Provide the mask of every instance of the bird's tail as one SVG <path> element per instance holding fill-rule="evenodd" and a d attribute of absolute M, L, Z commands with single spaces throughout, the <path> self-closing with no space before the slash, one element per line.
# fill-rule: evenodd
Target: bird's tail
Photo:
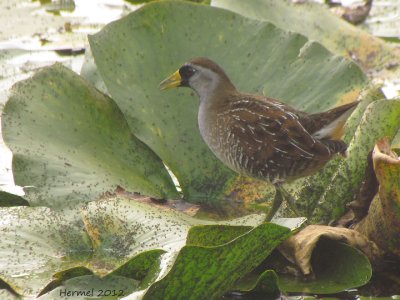
<path fill-rule="evenodd" d="M 333 153 L 337 153 L 343 156 L 343 157 L 347 157 L 347 145 L 344 141 L 340 140 L 333 140 L 327 139 L 323 139 L 319 141 L 322 142 L 325 146 L 329 148 L 329 150 Z"/>
<path fill-rule="evenodd" d="M 344 125 L 351 114 L 359 103 L 358 101 L 337 107 L 322 113 L 314 114 L 311 116 L 314 121 L 315 122 L 320 124 L 320 129 L 312 134 L 313 137 L 318 139 L 339 140 L 343 134 L 344 129 Z"/>

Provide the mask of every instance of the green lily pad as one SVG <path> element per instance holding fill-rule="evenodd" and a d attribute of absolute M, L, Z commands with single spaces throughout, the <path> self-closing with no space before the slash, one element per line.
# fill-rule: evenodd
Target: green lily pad
<path fill-rule="evenodd" d="M 184 89 L 162 92 L 158 90 L 159 82 L 189 59 L 198 56 L 206 56 L 218 62 L 225 70 L 239 89 L 246 92 L 263 93 L 278 98 L 297 107 L 309 111 L 321 111 L 343 101 L 355 100 L 365 83 L 365 77 L 356 65 L 342 58 L 333 55 L 319 44 L 311 42 L 301 35 L 283 31 L 269 23 L 251 20 L 227 11 L 207 6 L 180 2 L 166 2 L 150 3 L 122 19 L 107 26 L 99 33 L 89 37 L 92 52 L 99 72 L 114 100 L 118 103 L 135 135 L 155 151 L 178 178 L 186 200 L 191 201 L 216 203 L 222 199 L 236 175 L 216 159 L 200 137 L 197 126 L 198 99 L 190 90 Z M 180 21 L 185 19 L 185 27 Z"/>
<path fill-rule="evenodd" d="M 228 243 L 220 246 L 212 247 L 193 246 L 189 245 L 182 248 L 170 272 L 161 280 L 152 285 L 145 295 L 144 299 L 162 299 L 166 300 L 171 299 L 205 299 L 217 299 L 230 290 L 236 280 L 244 275 L 257 266 L 269 255 L 271 251 L 291 234 L 289 229 L 272 223 L 265 223 Z"/>
<path fill-rule="evenodd" d="M 190 228 L 187 238 L 186 243 L 187 245 L 206 246 L 216 246 L 224 244 L 231 241 L 239 236 L 244 234 L 250 231 L 254 227 L 248 226 L 238 226 L 216 225 L 205 225 L 203 226 L 197 226 Z"/>
<path fill-rule="evenodd" d="M 225 225 L 221 222 L 219 222 L 223 224 L 217 225 L 210 225 L 212 224 L 205 225 L 201 225 L 195 226 L 190 228 L 186 240 L 186 245 L 205 246 L 216 246 L 224 244 L 229 242 L 246 233 L 250 231 L 254 228 L 254 223 L 252 224 L 248 222 L 240 222 L 241 219 L 237 219 L 229 222 L 229 225 Z M 297 230 L 299 228 L 306 222 L 306 218 L 275 218 L 272 223 L 289 228 L 293 231 Z M 246 224 L 251 225 L 246 227 Z M 243 223 L 240 225 L 238 224 Z"/>
<path fill-rule="evenodd" d="M 0 208 L 2 239 L 0 243 L 0 253 L 3 261 L 0 271 L 0 277 L 14 290 L 21 295 L 34 296 L 48 291 L 58 286 L 65 280 L 80 276 L 94 273 L 102 277 L 106 275 L 113 276 L 121 276 L 139 280 L 143 279 L 162 253 L 173 250 L 177 251 L 183 246 L 185 241 L 190 219 L 186 222 L 182 214 L 163 210 L 145 203 L 140 203 L 127 199 L 111 199 L 89 203 L 83 210 L 83 214 L 86 231 L 79 225 L 74 225 L 60 214 L 47 208 L 25 207 Z M 102 215 L 96 218 L 96 214 Z"/>
<path fill-rule="evenodd" d="M 217 240 L 222 230 L 226 228 L 231 232 L 230 239 L 224 238 L 227 242 L 242 233 L 241 228 L 254 228 L 245 225 L 262 223 L 263 216 L 249 216 L 228 221 L 208 221 L 194 218 L 167 207 L 153 205 L 128 198 L 120 196 L 88 203 L 82 210 L 83 218 L 87 232 L 91 239 L 94 252 L 92 258 L 84 265 L 98 275 L 103 276 L 110 275 L 121 275 L 140 280 L 144 278 L 154 262 L 165 252 L 173 253 L 178 251 L 185 245 L 187 240 L 200 240 L 201 235 L 194 225 L 210 225 L 214 230 L 208 230 L 210 240 Z M 234 234 L 235 229 L 238 233 Z"/>
<path fill-rule="evenodd" d="M 16 292 L 21 295 L 30 296 L 36 296 L 46 285 L 50 284 L 53 280 L 52 276 L 57 272 L 76 267 L 91 256 L 90 246 L 90 242 L 85 232 L 82 232 L 78 226 L 74 226 L 63 217 L 47 208 L 19 207 L 12 207 L 8 208 L 0 208 L 0 229 L 2 238 L 0 244 L 0 255 L 1 259 L 0 277 Z"/>
<path fill-rule="evenodd" d="M 282 291 L 289 292 L 320 294 L 330 294 L 337 293 L 350 288 L 355 288 L 366 284 L 371 279 L 372 273 L 372 267 L 367 257 L 360 251 L 346 244 L 326 239 L 327 240 L 320 240 L 316 248 L 313 253 L 312 264 L 315 278 L 305 278 L 279 275 L 279 286 Z"/>
<path fill-rule="evenodd" d="M 336 16 L 325 7 L 315 3 L 310 2 L 304 3 L 294 3 L 288 0 L 271 0 L 267 1 L 259 0 L 250 0 L 246 1 L 236 0 L 212 0 L 211 5 L 227 9 L 241 14 L 247 17 L 271 22 L 280 28 L 303 34 L 311 39 L 319 42 L 332 52 L 342 56 L 348 57 L 358 62 L 365 71 L 381 70 L 393 63 L 400 61 L 400 51 L 392 46 L 364 31 L 350 24 Z"/>
<path fill-rule="evenodd" d="M 30 79 L 20 82 L 14 86 L 12 95 L 5 106 L 2 121 L 4 139 L 13 152 L 13 171 L 16 184 L 26 187 L 26 198 L 32 206 L 47 206 L 55 209 L 74 208 L 85 202 L 98 198 L 104 192 L 114 190 L 118 186 L 158 198 L 178 196 L 174 184 L 159 158 L 148 148 L 133 136 L 121 112 L 113 101 L 99 92 L 70 70 L 58 64 L 43 69 Z"/>
<path fill-rule="evenodd" d="M 268 299 L 277 299 L 281 292 L 279 286 L 279 279 L 276 273 L 272 270 L 266 270 L 254 281 L 246 281 L 246 277 L 235 285 L 235 289 L 242 291 L 240 292 L 255 293 L 259 294 L 264 297 L 268 297 Z"/>
<path fill-rule="evenodd" d="M 158 278 L 163 264 L 171 261 L 185 244 L 190 226 L 212 224 L 224 227 L 228 224 L 239 225 L 260 224 L 265 216 L 255 215 L 228 221 L 218 222 L 199 220 L 167 207 L 156 205 L 126 197 L 119 196 L 90 202 L 81 209 L 84 227 L 81 222 L 73 222 L 62 213 L 41 207 L 10 207 L 0 208 L 0 229 L 2 236 L 0 243 L 0 279 L 7 283 L 16 293 L 26 296 L 36 296 L 44 294 L 62 285 L 64 281 L 86 275 L 94 275 L 98 277 L 126 277 L 140 282 L 140 290 L 145 289 Z M 216 230 L 209 234 L 218 236 L 220 231 Z M 160 258 L 164 253 L 168 254 L 167 260 Z M 170 269 L 164 267 L 164 272 Z"/>
<path fill-rule="evenodd" d="M 132 278 L 140 281 L 145 280 L 149 273 L 154 266 L 159 261 L 160 257 L 166 251 L 159 249 L 153 249 L 155 250 L 150 250 L 143 252 L 139 254 L 129 261 L 118 268 L 112 271 L 109 275 L 114 276 L 114 275 L 127 277 L 128 278 Z"/>
<path fill-rule="evenodd" d="M 188 230 L 192 224 L 195 224 L 195 219 L 169 209 L 165 209 L 125 198 L 118 197 L 89 203 L 82 211 L 86 230 L 91 238 L 93 247 L 95 252 L 91 260 L 88 264 L 89 268 L 94 270 L 97 275 L 105 276 L 113 271 L 118 266 L 128 263 L 131 258 L 145 251 L 150 251 L 154 249 L 165 251 L 177 251 L 184 246 Z M 158 258 L 161 253 L 154 255 L 150 252 L 152 259 Z M 148 265 L 151 266 L 151 260 Z"/>

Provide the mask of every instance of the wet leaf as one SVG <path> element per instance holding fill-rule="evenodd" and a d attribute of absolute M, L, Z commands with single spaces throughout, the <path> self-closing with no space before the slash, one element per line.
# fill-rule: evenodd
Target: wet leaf
<path fill-rule="evenodd" d="M 111 272 L 109 275 L 114 276 L 114 275 L 127 277 L 128 278 L 132 278 L 141 281 L 147 277 L 156 264 L 158 264 L 161 256 L 166 251 L 159 249 L 155 249 L 153 250 L 149 250 L 141 253 Z"/>
<path fill-rule="evenodd" d="M 270 223 L 265 223 L 228 243 L 220 246 L 211 247 L 205 246 L 206 247 L 188 245 L 182 248 L 170 272 L 161 280 L 152 285 L 143 299 L 200 299 L 206 295 L 208 299 L 218 299 L 232 287 L 235 281 L 250 271 L 257 266 L 269 255 L 272 250 L 290 235 L 290 229 Z"/>
<path fill-rule="evenodd" d="M 16 184 L 26 187 L 26 198 L 32 206 L 47 206 L 55 209 L 74 208 L 85 202 L 98 198 L 104 192 L 113 190 L 119 185 L 128 190 L 143 193 L 158 198 L 178 196 L 170 177 L 159 158 L 142 143 L 133 136 L 121 112 L 113 101 L 100 93 L 77 75 L 59 64 L 41 70 L 33 77 L 14 86 L 12 95 L 5 106 L 2 121 L 4 139 L 13 152 L 13 171 Z"/>
<path fill-rule="evenodd" d="M 203 240 L 204 232 L 202 228 L 210 226 L 213 230 L 208 230 L 208 240 L 221 242 L 220 233 L 227 228 L 228 234 L 223 235 L 226 243 L 244 232 L 240 228 L 250 228 L 261 223 L 264 215 L 252 215 L 227 221 L 210 221 L 194 218 L 166 206 L 152 205 L 146 202 L 137 201 L 123 197 L 113 197 L 90 203 L 81 210 L 86 229 L 92 241 L 94 253 L 91 259 L 86 265 L 89 269 L 93 270 L 95 274 L 103 276 L 110 274 L 115 275 L 122 275 L 137 279 L 142 279 L 146 276 L 146 272 L 159 257 L 162 253 L 167 252 L 171 253 L 179 251 L 187 242 Z M 149 268 L 144 268 L 145 264 Z M 198 227 L 194 225 L 203 225 Z"/>
<path fill-rule="evenodd" d="M 379 184 L 379 189 L 378 193 L 373 200 L 369 208 L 367 215 L 354 229 L 362 233 L 375 242 L 379 247 L 387 252 L 400 256 L 400 159 L 397 154 L 390 150 L 390 138 L 385 138 L 378 141 L 374 148 L 373 155 L 373 161 L 375 173 Z"/>
<path fill-rule="evenodd" d="M 209 57 L 221 64 L 239 89 L 246 92 L 263 93 L 278 98 L 299 108 L 315 112 L 331 107 L 338 103 L 356 100 L 365 82 L 365 78 L 356 65 L 331 54 L 319 44 L 311 42 L 303 36 L 283 31 L 269 23 L 251 20 L 226 11 L 206 6 L 175 2 L 160 2 L 150 4 L 122 19 L 107 26 L 99 33 L 89 38 L 91 47 L 98 70 L 110 93 L 122 110 L 135 134 L 158 154 L 177 177 L 187 201 L 198 202 L 223 203 L 224 194 L 231 194 L 235 189 L 236 175 L 215 158 L 200 137 L 197 126 L 198 99 L 191 91 L 183 89 L 165 92 L 158 91 L 159 82 L 191 57 L 202 56 Z M 185 26 L 181 26 L 181 20 L 185 20 Z M 263 198 L 263 194 L 259 192 L 258 197 Z"/>

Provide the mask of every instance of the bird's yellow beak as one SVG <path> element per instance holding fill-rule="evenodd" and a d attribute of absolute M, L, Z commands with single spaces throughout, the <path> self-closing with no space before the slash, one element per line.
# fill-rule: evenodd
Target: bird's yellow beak
<path fill-rule="evenodd" d="M 172 75 L 161 82 L 159 86 L 161 91 L 162 90 L 163 90 L 177 87 L 181 85 L 181 77 L 179 73 L 179 70 L 176 71 L 176 72 L 172 74 Z"/>

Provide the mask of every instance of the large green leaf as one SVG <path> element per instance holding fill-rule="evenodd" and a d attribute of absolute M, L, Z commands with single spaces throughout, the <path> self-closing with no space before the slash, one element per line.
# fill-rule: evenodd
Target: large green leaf
<path fill-rule="evenodd" d="M 22 207 L 0 208 L 0 230 L 2 237 L 0 244 L 0 278 L 19 294 L 26 296 L 36 296 L 47 292 L 61 285 L 66 280 L 85 275 L 94 275 L 98 277 L 121 276 L 142 282 L 140 288 L 144 289 L 156 279 L 160 270 L 160 264 L 173 261 L 177 253 L 185 244 L 189 228 L 197 224 L 203 225 L 214 224 L 216 230 L 209 233 L 210 239 L 216 240 L 221 231 L 217 226 L 236 225 L 258 225 L 263 221 L 263 215 L 254 215 L 229 221 L 215 222 L 199 220 L 167 207 L 153 205 L 127 197 L 118 197 L 89 202 L 81 211 L 85 227 L 64 217 L 64 213 L 41 207 Z M 160 256 L 166 252 L 169 256 L 160 262 Z M 240 231 L 237 235 L 231 235 L 232 239 L 244 232 Z M 193 238 L 199 240 L 199 236 Z"/>
<path fill-rule="evenodd" d="M 32 296 L 48 291 L 61 284 L 66 279 L 84 275 L 94 274 L 101 277 L 108 275 L 128 277 L 139 280 L 143 279 L 162 253 L 166 251 L 175 252 L 184 246 L 188 230 L 191 224 L 204 222 L 174 211 L 170 209 L 164 209 L 127 198 L 112 198 L 99 201 L 94 201 L 82 208 L 82 212 L 85 228 L 80 225 L 76 225 L 64 217 L 62 213 L 52 211 L 48 208 L 34 207 L 22 207 L 0 208 L 2 240 L 0 242 L 0 277 L 21 295 Z"/>
<path fill-rule="evenodd" d="M 126 263 L 133 257 L 145 251 L 156 249 L 167 251 L 177 251 L 184 246 L 189 228 L 196 223 L 195 219 L 174 211 L 125 198 L 110 199 L 89 203 L 82 211 L 85 225 L 88 233 L 91 238 L 93 247 L 95 252 L 91 260 L 88 264 L 89 268 L 95 270 L 98 275 L 106 275 L 113 271 L 115 267 Z M 201 223 L 200 219 L 196 222 Z"/>
<path fill-rule="evenodd" d="M 73 268 L 79 266 L 81 262 L 91 257 L 90 242 L 86 234 L 59 214 L 54 212 L 47 208 L 15 207 L 10 208 L 0 208 L 0 229 L 2 237 L 0 243 L 0 278 L 6 282 L 11 288 L 19 294 L 29 296 L 37 295 L 46 285 L 50 284 L 53 280 L 52 276 L 57 272 Z"/>
<path fill-rule="evenodd" d="M 355 100 L 366 80 L 356 65 L 331 54 L 319 44 L 311 42 L 301 35 L 283 31 L 269 23 L 251 20 L 227 11 L 206 6 L 177 2 L 160 2 L 150 4 L 122 19 L 107 26 L 100 32 L 89 39 L 96 64 L 107 89 L 124 113 L 130 126 L 135 134 L 155 151 L 177 176 L 187 200 L 216 202 L 228 180 L 236 176 L 216 159 L 202 140 L 197 129 L 198 98 L 189 90 L 177 90 L 162 92 L 158 90 L 158 83 L 183 63 L 193 57 L 206 56 L 216 61 L 223 67 L 240 90 L 248 92 L 264 93 L 308 111 L 320 111 L 343 101 Z"/>
<path fill-rule="evenodd" d="M 384 70 L 386 66 L 394 64 L 391 69 L 395 69 L 400 70 L 396 64 L 400 59 L 400 51 L 394 47 L 337 17 L 326 8 L 318 4 L 310 2 L 306 3 L 297 3 L 287 0 L 249 0 L 245 1 L 237 0 L 212 0 L 212 5 L 219 7 L 225 8 L 251 18 L 268 21 L 283 29 L 301 33 L 312 39 L 321 43 L 331 51 L 339 55 L 346 56 L 358 62 L 364 70 L 369 71 Z"/>
<path fill-rule="evenodd" d="M 13 170 L 16 183 L 22 186 L 29 186 L 26 197 L 33 206 L 41 205 L 56 209 L 73 208 L 82 203 L 93 200 L 106 191 L 112 191 L 119 185 L 126 189 L 160 198 L 178 196 L 170 177 L 159 158 L 141 142 L 133 136 L 121 112 L 113 101 L 99 92 L 70 70 L 60 65 L 55 65 L 41 70 L 33 77 L 14 86 L 12 95 L 5 106 L 2 122 L 4 139 L 13 152 Z"/>
<path fill-rule="evenodd" d="M 218 299 L 231 288 L 236 280 L 244 275 L 260 264 L 270 253 L 271 251 L 290 235 L 290 229 L 271 223 L 267 223 L 259 226 L 241 236 L 226 244 L 214 247 L 207 247 L 186 245 L 180 252 L 171 270 L 166 277 L 151 286 L 144 298 L 154 300 L 161 299 L 165 300 L 172 299 L 202 299 L 206 295 L 207 299 Z"/>

